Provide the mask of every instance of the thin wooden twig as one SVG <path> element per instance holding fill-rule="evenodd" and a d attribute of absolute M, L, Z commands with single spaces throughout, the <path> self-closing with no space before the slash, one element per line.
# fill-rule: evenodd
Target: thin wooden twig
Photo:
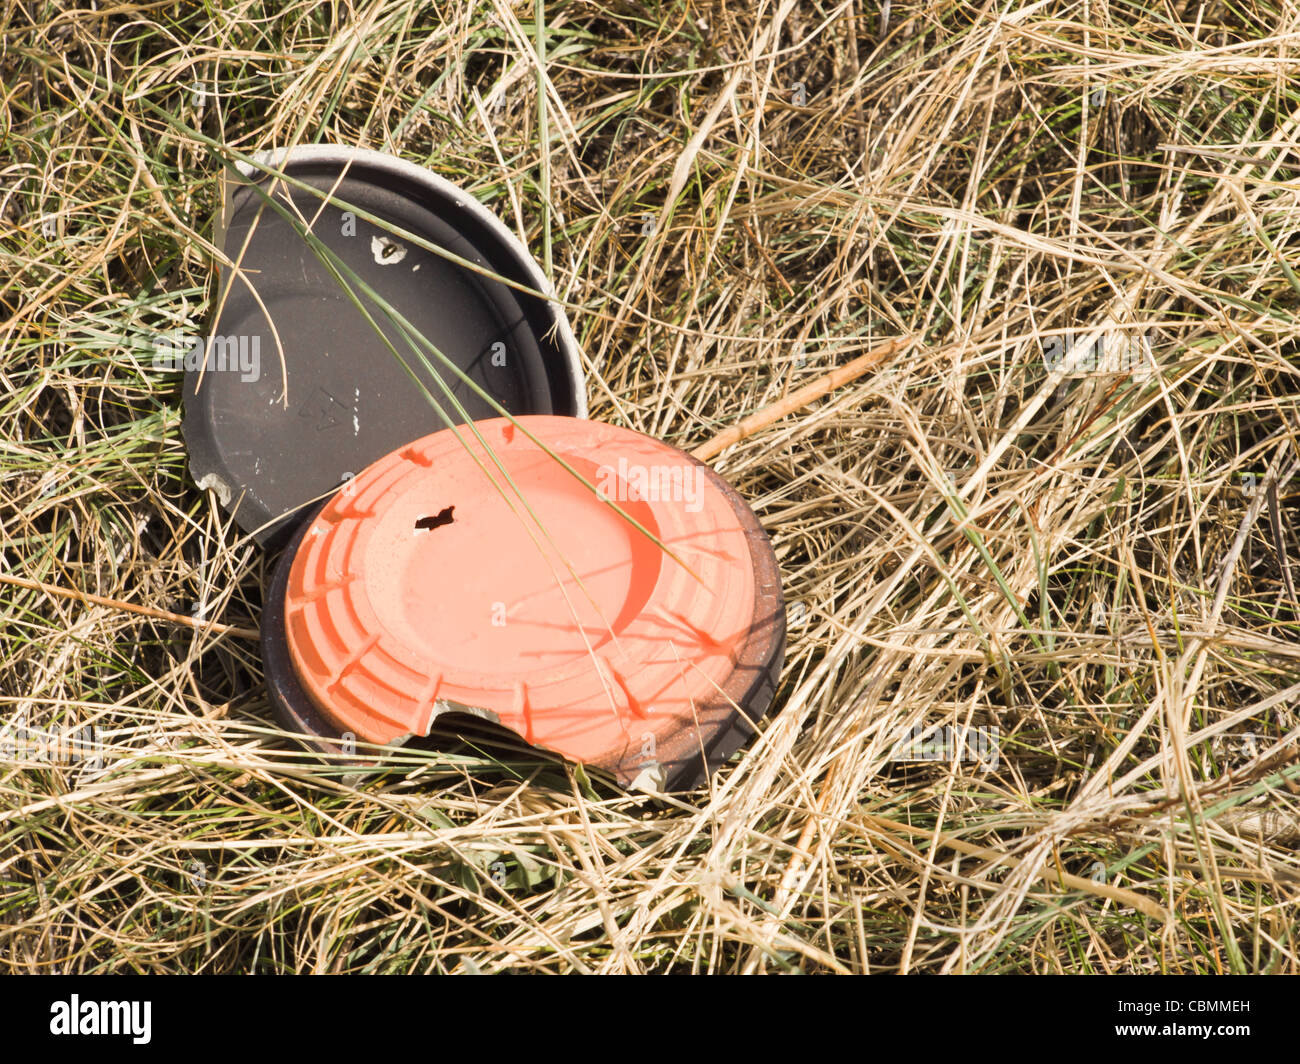
<path fill-rule="evenodd" d="M 136 604 L 16 576 L 0 574 L 0 583 L 38 591 L 57 597 L 69 598 L 85 603 L 99 605 L 181 625 L 197 630 L 221 634 L 227 634 L 241 639 L 258 640 L 260 635 L 257 629 L 234 626 L 212 621 L 203 621 L 190 616 Z"/>
<path fill-rule="evenodd" d="M 691 454 L 701 461 L 708 461 L 730 446 L 752 436 L 776 421 L 862 376 L 913 342 L 914 338 L 909 336 L 894 339 L 873 348 L 847 363 L 828 372 L 809 384 L 748 416 L 693 450 Z"/>

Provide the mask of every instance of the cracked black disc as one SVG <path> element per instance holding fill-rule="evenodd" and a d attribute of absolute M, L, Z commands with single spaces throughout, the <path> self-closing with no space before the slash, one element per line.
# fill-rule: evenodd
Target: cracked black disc
<path fill-rule="evenodd" d="M 511 414 L 547 413 L 585 416 L 585 399 L 576 344 L 559 306 L 475 272 L 380 226 L 371 215 L 528 289 L 544 290 L 545 280 L 522 244 L 473 197 L 416 165 L 380 153 L 314 145 L 258 158 L 333 200 L 273 179 L 251 167 L 227 195 L 219 244 L 236 267 L 223 267 L 215 317 L 207 337 L 164 337 L 156 355 L 167 368 L 185 369 L 185 434 L 193 477 L 200 487 L 213 489 L 239 526 L 267 545 L 282 542 L 301 517 L 303 508 L 396 447 L 447 426 L 428 396 L 437 400 L 453 424 L 496 415 L 491 405 L 422 346 L 431 367 L 423 365 L 394 315 L 364 291 L 361 281 Z M 268 194 L 327 249 L 322 257 L 293 223 L 266 201 Z M 439 378 L 463 408 L 456 411 Z"/>

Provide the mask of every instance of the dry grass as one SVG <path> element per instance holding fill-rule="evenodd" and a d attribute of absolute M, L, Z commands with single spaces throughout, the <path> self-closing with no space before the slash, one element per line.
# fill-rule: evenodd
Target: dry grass
<path fill-rule="evenodd" d="M 1300 501 L 1300 282 L 1290 264 L 1300 243 L 1300 7 L 1292 3 L 856 3 L 547 3 L 540 33 L 529 2 L 234 5 L 227 11 L 148 3 L 81 11 L 10 0 L 0 33 L 0 572 L 3 613 L 0 712 L 12 741 L 0 753 L 0 967 L 8 971 L 741 971 L 1130 972 L 1297 971 Z M 152 371 L 147 352 L 160 329 L 202 332 L 213 291 L 212 222 L 222 158 L 200 136 L 243 152 L 317 138 L 386 149 L 437 169 L 493 206 L 550 267 L 587 355 L 593 415 L 691 446 L 890 337 L 917 337 L 907 354 L 717 458 L 772 533 L 791 607 L 791 643 L 775 716 L 749 751 L 686 801 L 652 801 L 472 734 L 407 753 L 385 774 L 307 764 L 275 740 L 253 641 L 270 563 L 186 477 L 177 375 Z M 891 754 L 902 729 L 915 725 L 1000 729 L 999 762 L 899 763 Z M 1047 369 L 1053 336 L 1104 330 L 1109 353 L 1130 335 L 1138 361 Z M 111 748 L 103 764 L 23 748 L 12 735 L 93 725 Z"/>

